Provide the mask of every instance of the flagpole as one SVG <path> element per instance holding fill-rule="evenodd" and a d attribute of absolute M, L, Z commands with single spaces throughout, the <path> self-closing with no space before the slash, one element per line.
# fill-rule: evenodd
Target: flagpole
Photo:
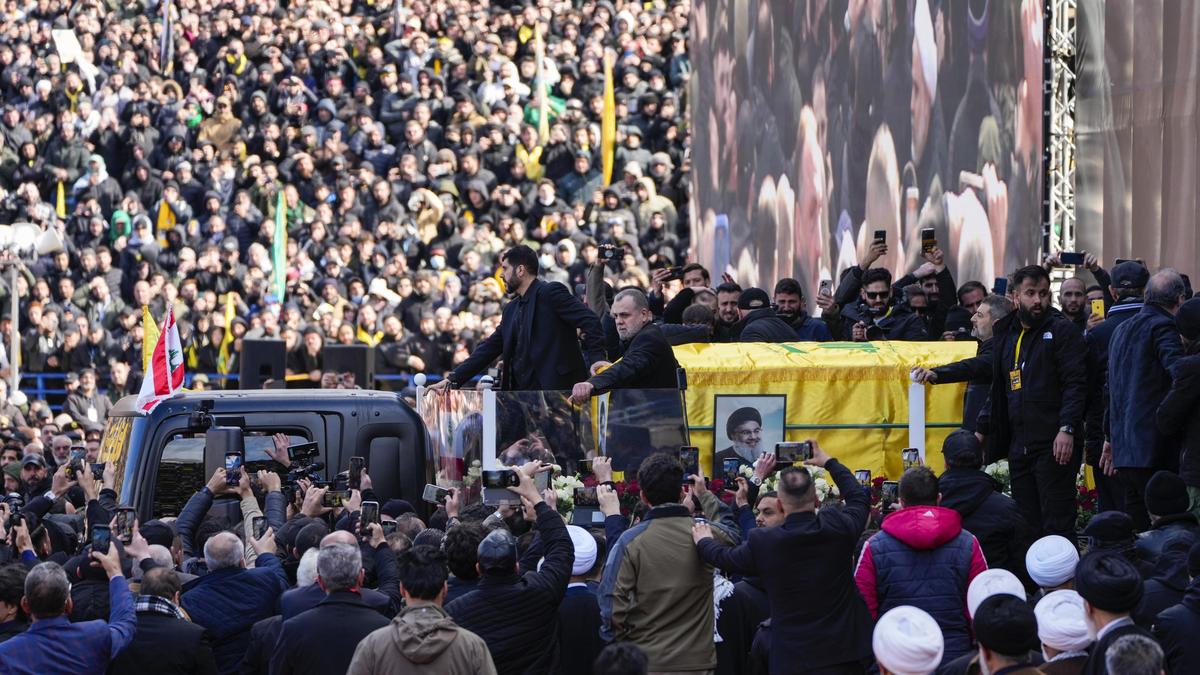
<path fill-rule="evenodd" d="M 10 347 L 9 360 L 11 384 L 9 390 L 10 397 L 18 391 L 20 379 L 19 370 L 20 347 L 19 318 L 19 299 L 17 289 L 17 284 L 19 269 L 19 262 L 13 261 L 9 263 L 10 269 Z"/>

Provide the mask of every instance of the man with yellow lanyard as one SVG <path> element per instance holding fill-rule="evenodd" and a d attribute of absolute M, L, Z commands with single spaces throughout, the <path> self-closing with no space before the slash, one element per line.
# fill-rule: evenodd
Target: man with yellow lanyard
<path fill-rule="evenodd" d="M 1013 496 L 1027 521 L 1045 535 L 1055 534 L 1074 537 L 1076 480 L 1082 456 L 1082 425 L 1086 399 L 1086 345 L 1079 327 L 1050 305 L 1050 280 L 1047 272 L 1037 265 L 1017 269 L 1012 284 L 1018 300 L 1018 309 L 994 326 L 995 354 L 990 407 L 981 412 L 978 431 L 990 441 L 989 461 L 1008 458 Z"/>

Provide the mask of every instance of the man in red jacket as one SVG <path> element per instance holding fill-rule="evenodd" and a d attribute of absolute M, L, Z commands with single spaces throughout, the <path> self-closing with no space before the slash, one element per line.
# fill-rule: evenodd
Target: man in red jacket
<path fill-rule="evenodd" d="M 962 528 L 961 518 L 955 510 L 938 506 L 940 499 L 937 477 L 926 467 L 914 467 L 905 472 L 899 483 L 900 510 L 884 518 L 880 532 L 870 539 L 864 547 L 855 574 L 856 585 L 875 619 L 896 606 L 909 605 L 922 609 L 934 617 L 942 628 L 945 644 L 943 664 L 971 651 L 970 621 L 966 603 L 967 589 L 973 579 L 988 568 L 981 547 L 974 536 Z"/>

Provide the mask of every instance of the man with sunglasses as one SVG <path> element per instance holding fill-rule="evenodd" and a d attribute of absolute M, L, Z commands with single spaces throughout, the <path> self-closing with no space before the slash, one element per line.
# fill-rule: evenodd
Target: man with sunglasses
<path fill-rule="evenodd" d="M 900 340 L 919 341 L 928 339 L 928 331 L 925 320 L 906 306 L 892 303 L 891 273 L 882 268 L 872 268 L 863 275 L 860 301 L 844 308 L 843 313 L 846 319 L 844 323 L 845 339 L 860 342 L 874 340 Z"/>

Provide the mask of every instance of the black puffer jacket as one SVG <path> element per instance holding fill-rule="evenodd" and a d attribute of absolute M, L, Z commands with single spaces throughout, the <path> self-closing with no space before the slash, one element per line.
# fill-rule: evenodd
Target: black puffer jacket
<path fill-rule="evenodd" d="M 940 505 L 955 510 L 961 516 L 963 527 L 977 538 L 990 568 L 999 567 L 1012 572 L 1029 585 L 1024 563 L 1025 555 L 1031 540 L 1031 530 L 1023 518 L 1015 501 L 998 491 L 999 485 L 992 477 L 977 469 L 952 468 L 946 470 L 939 479 L 938 484 L 942 497 Z"/>
<path fill-rule="evenodd" d="M 754 310 L 741 320 L 740 336 L 737 342 L 748 343 L 752 342 L 775 343 L 794 342 L 798 340 L 797 334 L 786 322 L 778 317 L 773 309 L 767 307 Z"/>
<path fill-rule="evenodd" d="M 1156 425 L 1161 432 L 1182 434 L 1179 475 L 1189 487 L 1200 487 L 1200 415 L 1196 414 L 1200 407 L 1200 352 L 1200 344 L 1194 344 L 1187 355 L 1177 360 L 1172 369 L 1173 382 L 1170 389 L 1158 408 L 1156 418 Z"/>

